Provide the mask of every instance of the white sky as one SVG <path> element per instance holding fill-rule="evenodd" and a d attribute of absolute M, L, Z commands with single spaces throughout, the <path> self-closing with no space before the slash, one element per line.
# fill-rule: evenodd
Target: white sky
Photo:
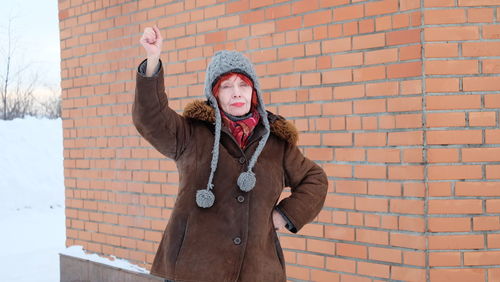
<path fill-rule="evenodd" d="M 6 0 L 2 2 L 0 10 L 0 51 L 6 48 L 6 35 L 9 19 L 14 17 L 12 29 L 15 33 L 15 40 L 17 47 L 14 64 L 14 67 L 28 63 L 36 69 L 41 83 L 59 89 L 60 85 L 60 51 L 59 36 L 58 13 L 58 0 Z M 0 53 L 0 68 L 4 63 L 4 54 Z M 3 68 L 0 72 L 4 73 Z"/>

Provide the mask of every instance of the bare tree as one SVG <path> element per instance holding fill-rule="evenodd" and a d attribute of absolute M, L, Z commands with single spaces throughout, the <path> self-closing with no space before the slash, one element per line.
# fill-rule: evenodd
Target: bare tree
<path fill-rule="evenodd" d="M 3 56 L 5 63 L 0 64 L 3 68 L 0 72 L 1 85 L 0 90 L 0 95 L 2 103 L 0 107 L 2 115 L 1 118 L 5 120 L 10 120 L 16 118 L 23 118 L 28 115 L 35 116 L 44 116 L 48 115 L 52 118 L 60 112 L 57 108 L 59 106 L 57 101 L 36 101 L 34 94 L 35 88 L 39 87 L 39 76 L 32 64 L 24 64 L 21 62 L 22 56 L 19 52 L 18 45 L 19 39 L 14 36 L 13 22 L 16 18 L 11 16 L 8 20 L 8 24 L 5 30 L 5 40 L 1 40 L 0 42 L 4 42 L 5 46 L 0 46 L 0 51 Z M 56 108 L 51 110 L 51 106 Z"/>
<path fill-rule="evenodd" d="M 41 117 L 45 117 L 51 119 L 55 119 L 61 117 L 61 102 L 60 91 L 52 87 L 48 86 L 46 87 L 51 94 L 42 100 L 43 99 L 35 99 L 38 105 L 37 116 Z"/>

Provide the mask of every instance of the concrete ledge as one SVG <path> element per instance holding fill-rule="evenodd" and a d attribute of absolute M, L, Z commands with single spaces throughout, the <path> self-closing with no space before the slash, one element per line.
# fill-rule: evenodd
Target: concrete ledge
<path fill-rule="evenodd" d="M 164 279 L 149 274 L 139 273 L 92 261 L 74 257 L 63 254 L 60 254 L 60 281 L 63 282 L 109 282 L 118 282 L 116 281 L 125 282 L 163 282 Z"/>

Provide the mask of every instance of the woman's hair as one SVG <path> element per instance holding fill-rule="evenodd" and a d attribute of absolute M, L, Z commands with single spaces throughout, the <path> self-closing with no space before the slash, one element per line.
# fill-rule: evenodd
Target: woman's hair
<path fill-rule="evenodd" d="M 251 110 L 255 109 L 258 105 L 258 101 L 255 88 L 253 83 L 251 79 L 245 75 L 241 73 L 231 72 L 224 74 L 219 77 L 213 87 L 212 90 L 213 95 L 218 99 L 218 92 L 222 82 L 228 79 L 232 76 L 235 75 L 237 76 L 250 86 L 252 87 Z"/>

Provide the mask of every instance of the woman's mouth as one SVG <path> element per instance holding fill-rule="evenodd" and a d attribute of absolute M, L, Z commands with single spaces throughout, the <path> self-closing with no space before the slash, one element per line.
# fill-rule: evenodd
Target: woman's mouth
<path fill-rule="evenodd" d="M 237 103 L 232 103 L 231 106 L 236 107 L 241 107 L 245 105 L 245 103 L 241 102 L 235 102 Z"/>

